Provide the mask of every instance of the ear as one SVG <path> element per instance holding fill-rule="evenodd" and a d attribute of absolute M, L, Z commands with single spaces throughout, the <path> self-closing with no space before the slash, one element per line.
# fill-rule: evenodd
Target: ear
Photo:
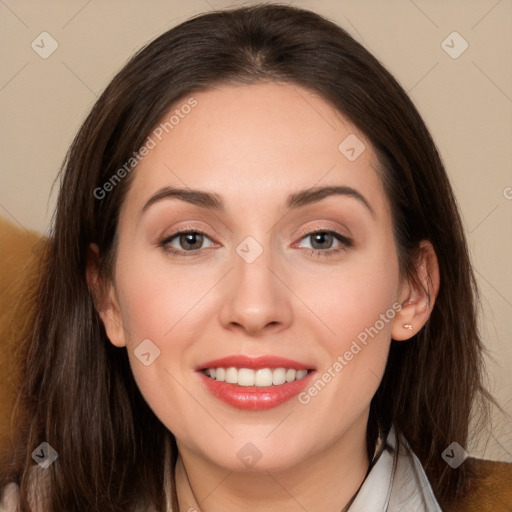
<path fill-rule="evenodd" d="M 87 255 L 86 278 L 88 286 L 93 296 L 94 303 L 100 317 L 104 325 L 106 333 L 112 344 L 118 347 L 122 347 L 126 345 L 125 334 L 120 310 L 113 282 L 105 283 L 101 281 L 99 269 L 99 250 L 96 244 L 90 244 L 88 248 Z"/>
<path fill-rule="evenodd" d="M 418 259 L 416 263 L 416 279 L 405 281 L 402 285 L 398 300 L 401 306 L 401 310 L 396 314 L 393 321 L 392 334 L 393 340 L 402 341 L 409 339 L 420 331 L 429 318 L 437 296 L 440 282 L 438 261 L 432 244 L 425 240 L 420 243 Z"/>

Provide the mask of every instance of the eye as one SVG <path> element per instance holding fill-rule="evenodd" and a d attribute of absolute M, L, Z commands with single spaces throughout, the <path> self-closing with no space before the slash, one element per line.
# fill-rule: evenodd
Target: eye
<path fill-rule="evenodd" d="M 306 252 L 311 255 L 324 256 L 330 256 L 336 254 L 353 246 L 353 241 L 338 232 L 330 230 L 319 230 L 309 233 L 300 240 L 310 240 L 309 248 L 306 245 L 305 249 L 310 249 Z M 338 244 L 333 246 L 333 244 Z"/>
<path fill-rule="evenodd" d="M 203 243 L 208 240 L 211 242 L 210 238 L 204 233 L 198 230 L 182 230 L 184 231 L 179 231 L 168 236 L 161 241 L 159 245 L 172 254 L 189 256 L 185 253 L 194 253 L 204 248 Z"/>
<path fill-rule="evenodd" d="M 178 256 L 194 256 L 203 249 L 210 247 L 214 245 L 210 238 L 202 231 L 195 229 L 185 229 L 174 233 L 164 238 L 159 244 L 168 253 Z M 303 247 L 309 255 L 318 257 L 334 255 L 354 245 L 352 240 L 341 234 L 332 230 L 318 230 L 306 234 L 299 240 L 310 240 L 310 246 Z M 207 247 L 202 245 L 207 241 L 211 242 Z"/>

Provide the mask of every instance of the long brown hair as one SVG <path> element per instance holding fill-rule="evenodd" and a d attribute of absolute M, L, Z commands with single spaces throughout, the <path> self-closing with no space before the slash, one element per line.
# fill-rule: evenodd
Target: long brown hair
<path fill-rule="evenodd" d="M 136 504 L 165 510 L 164 481 L 165 441 L 170 439 L 173 462 L 177 455 L 176 441 L 143 400 L 131 373 L 126 350 L 113 347 L 106 335 L 85 278 L 87 248 L 92 241 L 99 246 L 101 275 L 112 278 L 119 211 L 136 168 L 98 199 L 98 190 L 137 152 L 164 114 L 179 101 L 211 86 L 225 83 L 250 84 L 262 81 L 276 81 L 299 85 L 318 94 L 346 116 L 371 142 L 379 159 L 379 172 L 392 208 L 395 238 L 402 274 L 415 280 L 415 260 L 420 240 L 430 240 L 438 257 L 441 285 L 429 322 L 408 343 L 392 343 L 387 368 L 371 406 L 367 437 L 370 448 L 380 427 L 392 424 L 403 434 L 421 461 L 440 503 L 448 503 L 465 492 L 469 480 L 465 464 L 452 470 L 440 455 L 453 440 L 467 447 L 470 415 L 477 396 L 488 397 L 482 385 L 482 347 L 476 327 L 476 288 L 460 218 L 449 181 L 436 147 L 416 108 L 391 74 L 342 28 L 311 11 L 279 5 L 266 5 L 206 13 L 195 17 L 166 32 L 137 53 L 114 78 L 94 106 L 74 140 L 62 168 L 60 193 L 37 294 L 33 321 L 23 343 L 21 388 L 16 410 L 13 458 L 3 464 L 0 484 L 13 480 L 20 484 L 22 507 L 28 511 L 27 495 L 32 451 L 44 440 L 57 450 L 60 458 L 46 470 L 49 511 L 132 511 Z M 179 511 L 174 488 L 173 511 Z"/>

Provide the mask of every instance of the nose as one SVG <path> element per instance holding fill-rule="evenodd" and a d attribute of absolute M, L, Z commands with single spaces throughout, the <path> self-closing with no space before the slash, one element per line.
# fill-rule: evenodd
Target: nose
<path fill-rule="evenodd" d="M 252 336 L 257 336 L 267 332 L 279 332 L 289 327 L 292 321 L 292 294 L 285 284 L 287 280 L 284 271 L 273 259 L 269 250 L 265 249 L 254 261 L 245 259 L 237 253 L 233 254 L 234 266 L 227 280 L 220 312 L 220 321 L 225 328 L 232 330 L 238 329 Z"/>

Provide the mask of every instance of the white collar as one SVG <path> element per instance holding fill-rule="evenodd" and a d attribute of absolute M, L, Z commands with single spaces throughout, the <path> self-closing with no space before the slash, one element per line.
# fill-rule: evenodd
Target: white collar
<path fill-rule="evenodd" d="M 412 451 L 405 438 L 401 435 L 399 443 L 395 429 L 391 427 L 381 452 L 358 492 L 347 512 L 395 512 L 405 511 L 426 512 L 443 512 L 435 497 L 429 482 L 419 460 Z"/>

